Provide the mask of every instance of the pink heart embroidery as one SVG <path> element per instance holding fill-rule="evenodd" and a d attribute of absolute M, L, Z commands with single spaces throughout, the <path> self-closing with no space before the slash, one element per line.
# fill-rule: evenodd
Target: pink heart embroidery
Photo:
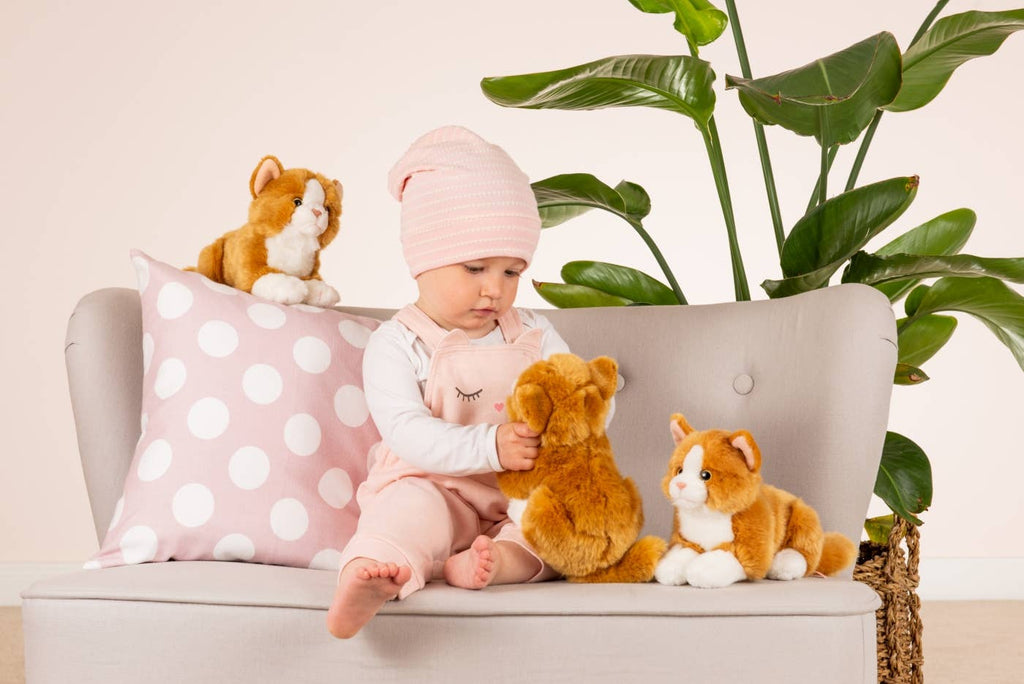
<path fill-rule="evenodd" d="M 502 412 L 505 406 L 506 405 L 502 402 L 497 402 L 493 405 L 496 412 Z"/>

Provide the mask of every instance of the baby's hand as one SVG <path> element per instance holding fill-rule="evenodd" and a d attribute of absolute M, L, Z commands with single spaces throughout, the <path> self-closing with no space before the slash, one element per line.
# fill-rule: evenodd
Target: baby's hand
<path fill-rule="evenodd" d="M 499 462 L 506 471 L 520 471 L 531 470 L 538 455 L 538 448 L 540 444 L 540 434 L 531 430 L 526 423 L 506 423 L 499 426 L 496 433 L 496 443 Z"/>

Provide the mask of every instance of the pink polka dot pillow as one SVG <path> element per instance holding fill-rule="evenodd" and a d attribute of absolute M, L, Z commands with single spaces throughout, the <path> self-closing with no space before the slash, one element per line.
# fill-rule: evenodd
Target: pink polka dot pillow
<path fill-rule="evenodd" d="M 86 566 L 99 567 L 167 560 L 234 560 L 336 570 L 341 551 L 354 531 L 358 512 L 353 492 L 366 475 L 367 452 L 380 438 L 369 416 L 362 389 L 361 363 L 365 342 L 379 321 L 302 305 L 282 306 L 132 252 L 142 304 L 144 365 L 141 437 L 101 550 Z"/>

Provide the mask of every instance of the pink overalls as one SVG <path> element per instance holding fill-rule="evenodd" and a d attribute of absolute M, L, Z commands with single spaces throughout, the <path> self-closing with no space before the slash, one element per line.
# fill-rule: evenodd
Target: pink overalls
<path fill-rule="evenodd" d="M 356 533 L 343 552 L 340 568 L 358 556 L 412 567 L 412 579 L 403 586 L 399 599 L 419 590 L 432 578 L 441 578 L 444 562 L 452 555 L 468 548 L 477 536 L 484 533 L 498 541 L 512 541 L 536 555 L 507 516 L 507 499 L 500 493 L 494 472 L 465 476 L 430 474 L 404 461 L 381 442 L 371 454 L 371 465 L 367 480 L 358 488 L 357 497 L 361 512 Z M 525 333 L 518 313 L 513 309 L 497 320 L 506 344 L 498 345 L 473 345 L 463 330 L 445 331 L 413 304 L 398 311 L 394 318 L 413 331 L 432 353 L 428 378 L 424 390 L 425 403 L 434 417 L 460 425 L 507 423 L 504 403 L 520 373 L 541 357 L 542 330 L 534 329 Z M 542 569 L 530 582 L 550 578 L 555 574 L 539 559 Z"/>

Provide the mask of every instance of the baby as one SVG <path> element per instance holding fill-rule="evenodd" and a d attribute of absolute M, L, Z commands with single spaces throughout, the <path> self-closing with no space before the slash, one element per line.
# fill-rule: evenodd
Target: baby
<path fill-rule="evenodd" d="M 532 469 L 540 438 L 523 423 L 508 423 L 503 403 L 519 374 L 535 361 L 569 349 L 544 316 L 513 307 L 522 272 L 529 264 L 539 239 L 540 219 L 530 182 L 505 151 L 461 127 L 443 127 L 418 138 L 390 172 L 389 189 L 401 203 L 401 240 L 404 256 L 418 288 L 419 298 L 373 332 L 366 347 L 363 367 L 366 402 L 383 439 L 371 455 L 369 475 L 356 494 L 362 512 L 356 532 L 342 554 L 338 584 L 327 619 L 329 632 L 342 639 L 354 636 L 388 600 L 407 597 L 435 578 L 471 590 L 494 584 L 540 581 L 557 576 L 524 541 L 520 529 L 507 518 L 507 502 L 497 487 L 495 471 Z"/>

